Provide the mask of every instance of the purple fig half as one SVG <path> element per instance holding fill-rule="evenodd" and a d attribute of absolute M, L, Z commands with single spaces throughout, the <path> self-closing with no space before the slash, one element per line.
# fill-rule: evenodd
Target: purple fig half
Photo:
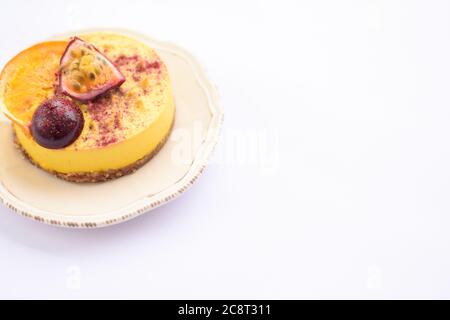
<path fill-rule="evenodd" d="M 73 37 L 69 43 L 61 58 L 60 63 L 59 85 L 61 93 L 66 94 L 71 97 L 82 102 L 87 102 L 92 100 L 106 92 L 123 84 L 125 80 L 125 78 L 118 68 L 104 55 L 96 48 L 91 44 L 77 37 Z"/>

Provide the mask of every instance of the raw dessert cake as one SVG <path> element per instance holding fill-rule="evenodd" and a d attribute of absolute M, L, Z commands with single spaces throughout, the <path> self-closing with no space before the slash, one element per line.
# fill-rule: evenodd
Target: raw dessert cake
<path fill-rule="evenodd" d="M 123 35 L 108 33 L 90 33 L 62 41 L 55 41 L 39 43 L 18 54 L 4 68 L 0 76 L 0 99 L 4 113 L 12 120 L 16 143 L 30 161 L 39 167 L 64 179 L 75 182 L 97 182 L 116 178 L 135 171 L 153 157 L 163 145 L 170 133 L 173 124 L 175 111 L 171 85 L 167 68 L 153 49 L 138 41 Z"/>

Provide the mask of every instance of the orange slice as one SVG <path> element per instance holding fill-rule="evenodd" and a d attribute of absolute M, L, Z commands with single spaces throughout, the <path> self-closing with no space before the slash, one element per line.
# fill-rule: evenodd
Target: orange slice
<path fill-rule="evenodd" d="M 8 62 L 0 75 L 0 106 L 7 117 L 24 128 L 28 129 L 30 123 L 34 112 L 41 103 L 54 95 L 57 84 L 57 74 L 59 70 L 60 60 L 68 42 L 64 41 L 52 41 L 37 44 L 21 52 Z"/>

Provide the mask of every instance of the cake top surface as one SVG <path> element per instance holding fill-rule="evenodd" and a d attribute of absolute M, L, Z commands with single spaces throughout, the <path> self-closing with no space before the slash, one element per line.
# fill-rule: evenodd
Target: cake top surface
<path fill-rule="evenodd" d="M 113 89 L 92 101 L 84 103 L 74 100 L 80 107 L 85 119 L 85 126 L 79 137 L 68 149 L 80 150 L 102 148 L 125 140 L 137 134 L 146 128 L 156 119 L 172 97 L 169 76 L 166 67 L 154 50 L 141 42 L 123 35 L 101 32 L 77 35 L 78 37 L 92 44 L 112 62 L 125 77 L 125 82 L 118 88 Z M 30 122 L 34 112 L 41 103 L 54 96 L 57 91 L 60 61 L 69 40 L 64 41 L 45 42 L 34 46 L 20 53 L 7 64 L 2 73 L 0 87 L 0 95 L 9 111 L 25 122 Z"/>

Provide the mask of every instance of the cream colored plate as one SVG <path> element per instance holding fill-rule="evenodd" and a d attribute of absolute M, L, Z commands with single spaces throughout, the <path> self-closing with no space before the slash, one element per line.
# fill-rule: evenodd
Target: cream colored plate
<path fill-rule="evenodd" d="M 35 167 L 23 158 L 13 144 L 11 124 L 2 116 L 0 124 L 0 200 L 15 212 L 42 222 L 60 226 L 86 228 L 100 227 L 119 223 L 137 216 L 175 199 L 191 186 L 202 172 L 218 138 L 223 117 L 223 112 L 216 89 L 207 78 L 202 68 L 191 55 L 177 46 L 126 31 L 109 29 L 101 31 L 111 31 L 125 34 L 145 42 L 156 49 L 168 68 L 172 81 L 176 106 L 176 116 L 174 128 L 170 138 L 162 149 L 150 162 L 133 174 L 106 183 L 90 184 L 75 184 L 61 180 Z M 86 32 L 95 30 L 82 30 Z"/>

